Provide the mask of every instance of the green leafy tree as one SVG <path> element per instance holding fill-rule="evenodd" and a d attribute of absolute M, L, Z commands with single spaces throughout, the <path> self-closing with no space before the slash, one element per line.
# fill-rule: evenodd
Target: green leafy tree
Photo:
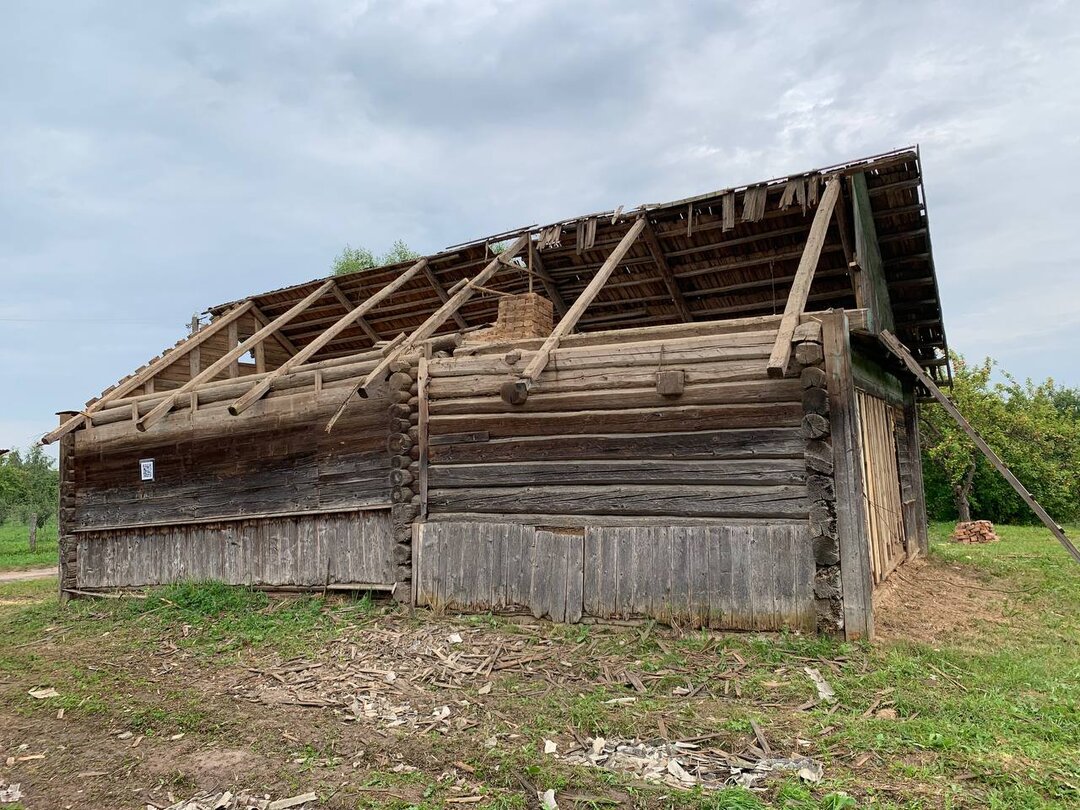
<path fill-rule="evenodd" d="M 29 532 L 29 547 L 32 552 L 36 550 L 37 531 L 46 525 L 49 519 L 56 514 L 58 505 L 59 476 L 51 458 L 46 455 L 40 446 L 35 446 L 24 453 L 14 450 L 0 459 L 0 517 L 4 520 L 13 518 L 27 525 Z"/>
<path fill-rule="evenodd" d="M 1037 385 L 1029 380 L 1022 383 L 998 368 L 991 358 L 972 364 L 953 354 L 954 384 L 950 395 L 957 408 L 1048 511 L 1060 520 L 1074 519 L 1080 511 L 1080 481 L 1075 472 L 1080 464 L 1080 415 L 1078 391 L 1057 386 L 1051 379 Z M 960 521 L 970 520 L 973 513 L 1000 522 L 1027 522 L 1033 518 L 1019 497 L 998 474 L 946 412 L 934 403 L 920 408 L 920 424 L 926 468 L 927 505 L 933 516 L 941 518 L 956 516 Z"/>
<path fill-rule="evenodd" d="M 346 246 L 341 253 L 334 260 L 332 265 L 333 275 L 343 275 L 387 265 L 395 264 L 418 259 L 422 255 L 410 249 L 408 245 L 402 240 L 397 240 L 386 254 L 380 257 L 367 248 Z"/>

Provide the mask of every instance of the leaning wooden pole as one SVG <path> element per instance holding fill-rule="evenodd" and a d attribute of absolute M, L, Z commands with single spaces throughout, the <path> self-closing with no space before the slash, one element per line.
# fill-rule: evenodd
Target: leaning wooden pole
<path fill-rule="evenodd" d="M 527 366 L 517 381 L 512 381 L 503 385 L 500 392 L 503 399 L 510 404 L 521 404 L 527 399 L 529 392 L 549 362 L 551 353 L 556 349 L 564 336 L 571 332 L 585 311 L 595 298 L 645 228 L 646 220 L 643 214 L 634 223 L 598 271 L 592 280 L 561 319 Z"/>
<path fill-rule="evenodd" d="M 326 281 L 303 299 L 228 352 L 179 388 L 169 394 L 164 400 L 134 423 L 139 431 L 145 431 L 167 415 L 173 408 L 179 396 L 189 392 L 204 382 L 212 379 L 248 351 L 307 309 L 336 283 L 332 279 Z"/>
<path fill-rule="evenodd" d="M 767 372 L 770 377 L 783 377 L 786 372 L 792 352 L 792 337 L 804 311 L 829 226 L 840 190 L 840 179 L 834 176 L 829 178 L 811 225 L 810 231 L 787 300 L 776 340 L 767 365 Z"/>
<path fill-rule="evenodd" d="M 386 371 L 394 360 L 416 348 L 420 343 L 429 338 L 470 299 L 478 287 L 483 285 L 502 268 L 509 265 L 509 261 L 525 246 L 530 238 L 529 234 L 523 234 L 513 241 L 507 248 L 488 263 L 483 270 L 474 277 L 463 284 L 457 292 L 449 296 L 445 303 L 411 334 L 370 373 L 350 390 L 326 426 L 326 431 L 330 432 L 350 403 L 355 394 L 367 399 L 368 390 Z"/>
<path fill-rule="evenodd" d="M 399 290 L 428 265 L 427 258 L 422 258 L 400 275 L 358 306 L 350 311 L 295 355 L 252 387 L 249 391 L 228 406 L 228 411 L 233 415 L 239 415 L 267 393 L 275 380 L 288 373 L 295 367 L 306 362 L 347 328 L 359 322 L 365 315 Z"/>
<path fill-rule="evenodd" d="M 916 359 L 893 334 L 887 331 L 881 331 L 879 338 L 886 348 L 902 361 L 905 365 L 923 384 L 931 394 L 969 437 L 976 446 L 1000 473 L 1076 561 L 1080 564 L 1080 552 L 1065 534 L 1061 526 L 1057 524 L 963 416 L 956 407 L 924 371 Z"/>
<path fill-rule="evenodd" d="M 67 419 L 61 426 L 42 437 L 41 444 L 46 445 L 51 444 L 86 423 L 88 418 L 111 402 L 126 396 L 169 366 L 186 356 L 193 350 L 239 318 L 253 309 L 255 304 L 250 300 L 246 300 L 166 352 L 126 380 L 119 383 L 112 389 L 82 411 Z"/>

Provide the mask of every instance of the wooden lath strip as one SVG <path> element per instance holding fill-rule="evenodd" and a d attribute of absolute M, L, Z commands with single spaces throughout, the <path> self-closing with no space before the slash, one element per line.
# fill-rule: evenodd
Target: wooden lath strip
<path fill-rule="evenodd" d="M 521 234 L 502 252 L 497 255 L 473 278 L 459 283 L 460 289 L 448 295 L 447 301 L 410 335 L 367 376 L 350 390 L 325 428 L 329 433 L 350 403 L 354 394 L 367 399 L 367 389 L 382 376 L 395 360 L 414 349 L 423 341 L 429 338 L 469 300 L 478 287 L 483 285 L 501 269 L 510 266 L 510 262 L 530 239 L 529 234 Z"/>
<path fill-rule="evenodd" d="M 787 301 L 774 347 L 767 366 L 769 377 L 784 377 L 791 356 L 793 334 L 806 305 L 810 290 L 840 189 L 840 180 L 836 177 L 830 177 L 814 218 Z"/>
<path fill-rule="evenodd" d="M 924 371 L 919 362 L 893 334 L 883 330 L 879 335 L 879 339 L 888 350 L 901 360 L 911 373 L 915 375 L 935 399 L 957 423 L 987 459 L 999 472 L 1075 560 L 1080 564 L 1080 552 L 1065 534 L 1061 526 L 1054 521 L 1051 517 L 963 416 L 956 407 Z"/>
<path fill-rule="evenodd" d="M 689 322 L 694 319 L 662 248 L 651 222 L 646 221 L 643 233 L 645 243 L 677 310 L 682 321 Z"/>
<path fill-rule="evenodd" d="M 254 309 L 254 304 L 250 299 L 238 305 L 163 354 L 144 368 L 118 384 L 84 410 L 76 414 L 67 420 L 58 428 L 42 437 L 41 443 L 46 445 L 56 441 L 86 423 L 88 417 L 113 401 L 124 397 L 142 386 L 166 368 L 198 348 L 202 344 L 241 317 Z"/>
<path fill-rule="evenodd" d="M 334 283 L 332 279 L 325 282 L 291 308 L 232 349 L 178 389 L 149 412 L 135 422 L 136 428 L 141 431 L 145 431 L 166 416 L 172 409 L 178 397 L 191 391 L 204 382 L 213 378 L 244 354 L 300 314 L 319 298 L 328 292 Z"/>
<path fill-rule="evenodd" d="M 502 386 L 501 397 L 510 404 L 520 404 L 526 400 L 529 392 L 549 362 L 550 356 L 565 335 L 572 331 L 585 311 L 647 225 L 645 217 L 641 216 L 633 224 L 589 284 L 562 318 L 534 356 L 517 381 L 510 381 Z"/>
<path fill-rule="evenodd" d="M 427 265 L 428 260 L 424 257 L 357 307 L 353 308 L 344 316 L 298 353 L 228 406 L 229 412 L 234 416 L 240 414 L 269 391 L 274 381 L 307 361 L 349 327 L 404 286 Z"/>

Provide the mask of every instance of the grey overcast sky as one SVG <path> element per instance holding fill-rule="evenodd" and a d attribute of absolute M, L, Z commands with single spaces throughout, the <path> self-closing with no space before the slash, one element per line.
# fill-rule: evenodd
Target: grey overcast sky
<path fill-rule="evenodd" d="M 1080 185 L 1080 4 L 1063 2 L 583 2 L 579 0 L 370 2 L 62 2 L 5 0 L 0 12 L 0 447 L 25 446 L 56 423 L 53 411 L 78 405 L 180 337 L 191 314 L 214 304 L 321 275 L 346 242 L 384 251 L 398 237 L 424 252 L 505 229 L 615 206 L 668 200 L 919 143 L 922 148 L 932 233 L 950 345 L 968 356 L 992 355 L 1014 374 L 1080 385 L 1080 243 L 1074 198 Z"/>

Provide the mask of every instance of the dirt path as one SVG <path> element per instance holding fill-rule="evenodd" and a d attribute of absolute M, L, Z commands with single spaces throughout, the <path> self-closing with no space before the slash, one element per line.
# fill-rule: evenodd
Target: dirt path
<path fill-rule="evenodd" d="M 55 566 L 52 567 L 16 571 L 0 572 L 0 583 L 4 583 L 31 580 L 43 579 L 57 576 L 57 570 Z"/>

